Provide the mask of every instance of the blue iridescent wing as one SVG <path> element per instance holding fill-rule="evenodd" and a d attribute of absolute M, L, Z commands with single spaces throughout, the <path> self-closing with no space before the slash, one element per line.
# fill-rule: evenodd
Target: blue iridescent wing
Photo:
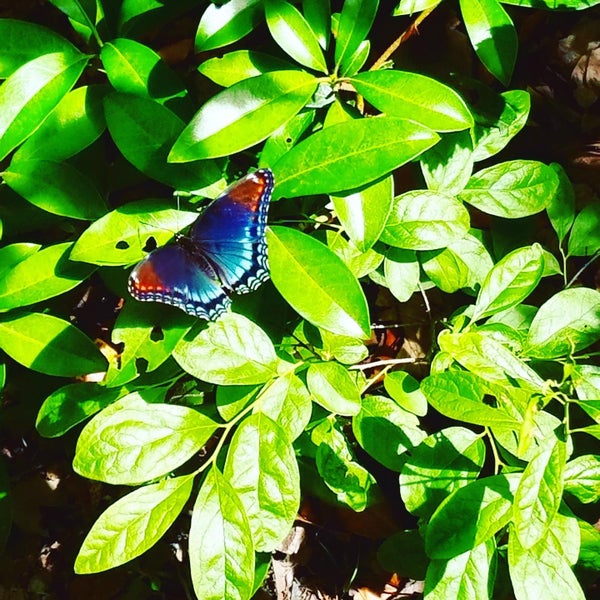
<path fill-rule="evenodd" d="M 203 269 L 197 258 L 185 244 L 173 244 L 153 251 L 133 269 L 129 277 L 128 288 L 131 295 L 139 301 L 157 301 L 175 306 L 194 316 L 214 321 L 230 305 L 231 301 L 209 267 Z"/>
<path fill-rule="evenodd" d="M 273 176 L 270 170 L 262 169 L 248 175 L 231 186 L 204 211 L 192 228 L 190 236 L 192 242 L 202 253 L 214 268 L 223 286 L 240 294 L 252 291 L 269 278 L 266 241 L 265 236 L 268 207 L 273 189 Z"/>

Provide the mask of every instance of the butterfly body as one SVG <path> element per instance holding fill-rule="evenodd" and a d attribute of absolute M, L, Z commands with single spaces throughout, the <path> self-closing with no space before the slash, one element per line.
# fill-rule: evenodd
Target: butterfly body
<path fill-rule="evenodd" d="M 155 301 L 173 305 L 196 317 L 214 320 L 231 305 L 230 292 L 241 294 L 253 291 L 269 278 L 265 233 L 268 207 L 273 187 L 273 177 L 271 171 L 262 169 L 248 175 L 228 189 L 206 208 L 192 227 L 189 236 L 176 235 L 174 244 L 159 248 L 151 253 L 133 269 L 129 279 L 129 291 L 134 298 L 143 301 Z"/>

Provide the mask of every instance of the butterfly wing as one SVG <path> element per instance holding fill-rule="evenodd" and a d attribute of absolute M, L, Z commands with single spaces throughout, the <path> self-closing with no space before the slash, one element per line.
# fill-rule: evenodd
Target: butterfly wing
<path fill-rule="evenodd" d="M 238 293 L 246 293 L 256 289 L 260 284 L 269 278 L 266 241 L 265 235 L 268 207 L 274 184 L 272 172 L 267 169 L 261 169 L 248 175 L 234 184 L 206 208 L 192 228 L 190 236 L 193 243 L 210 263 L 216 272 L 223 286 Z"/>
<path fill-rule="evenodd" d="M 133 269 L 129 277 L 128 288 L 131 295 L 139 301 L 156 301 L 176 306 L 189 314 L 210 320 L 214 320 L 230 305 L 231 301 L 220 284 L 210 266 L 202 264 L 202 259 L 190 250 L 189 244 L 179 243 L 159 248 L 152 252 Z"/>

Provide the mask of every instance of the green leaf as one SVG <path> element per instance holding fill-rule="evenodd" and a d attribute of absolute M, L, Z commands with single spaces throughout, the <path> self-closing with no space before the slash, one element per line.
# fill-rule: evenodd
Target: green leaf
<path fill-rule="evenodd" d="M 151 98 L 163 105 L 176 97 L 182 97 L 186 95 L 186 90 L 182 81 L 152 49 L 132 39 L 116 38 L 102 46 L 100 56 L 107 76 L 112 86 L 117 92 L 136 95 Z"/>
<path fill-rule="evenodd" d="M 371 248 L 365 252 L 361 252 L 353 243 L 349 241 L 338 231 L 327 230 L 326 235 L 327 246 L 342 260 L 355 276 L 359 279 L 368 275 L 377 269 L 384 259 L 383 255 L 373 248 Z"/>
<path fill-rule="evenodd" d="M 600 0 L 503 0 L 503 3 L 511 5 L 528 7 L 531 8 L 538 8 L 543 7 L 549 10 L 562 11 L 581 10 L 592 7 L 598 4 Z"/>
<path fill-rule="evenodd" d="M 21 242 L 7 245 L 0 248 L 0 278 L 5 277 L 7 273 L 21 262 L 33 255 L 41 249 L 41 245 L 30 243 Z"/>
<path fill-rule="evenodd" d="M 365 344 L 362 340 L 348 336 L 336 334 L 322 329 L 320 331 L 322 343 L 323 357 L 327 360 L 334 358 L 340 363 L 349 365 L 361 362 L 367 358 L 369 352 Z"/>
<path fill-rule="evenodd" d="M 293 229 L 278 226 L 267 229 L 267 239 L 269 250 L 270 274 L 275 286 L 289 304 L 302 316 L 314 324 L 332 332 L 357 338 L 365 338 L 369 336 L 370 326 L 367 302 L 359 283 L 355 277 L 338 257 L 320 242 L 309 236 Z"/>
<path fill-rule="evenodd" d="M 435 144 L 439 138 L 437 134 L 422 126 L 410 121 L 393 117 L 379 117 L 370 119 L 357 119 L 327 127 L 304 140 L 294 147 L 272 167 L 277 185 L 275 192 L 277 197 L 291 197 L 310 194 L 341 192 L 358 188 L 389 174 L 393 170 L 411 160 Z"/>
<path fill-rule="evenodd" d="M 426 520 L 432 515 L 443 500 L 454 491 L 476 480 L 484 463 L 485 455 L 485 445 L 480 437 L 473 432 L 461 427 L 451 427 L 426 437 L 420 444 L 411 450 L 402 468 L 400 476 L 400 490 L 402 499 L 408 511 Z"/>
<path fill-rule="evenodd" d="M 421 265 L 425 273 L 436 286 L 446 293 L 453 293 L 461 289 L 474 290 L 480 285 L 493 267 L 492 259 L 488 251 L 481 241 L 469 232 L 465 237 L 451 243 L 442 250 L 421 252 L 420 257 Z"/>
<path fill-rule="evenodd" d="M 427 412 L 427 400 L 419 388 L 419 383 L 408 373 L 404 371 L 393 371 L 387 373 L 384 379 L 384 386 L 390 397 L 396 401 L 403 409 L 420 416 L 424 416 Z"/>
<path fill-rule="evenodd" d="M 353 55 L 349 59 L 344 71 L 345 76 L 349 77 L 353 76 L 360 71 L 366 62 L 370 53 L 371 47 L 369 40 L 363 40 Z"/>
<path fill-rule="evenodd" d="M 526 550 L 531 548 L 545 536 L 558 509 L 561 501 L 563 489 L 563 475 L 566 459 L 566 447 L 564 442 L 552 437 L 548 442 L 541 446 L 525 468 L 518 487 L 515 493 L 514 502 L 513 518 L 514 532 L 518 537 L 521 547 Z"/>
<path fill-rule="evenodd" d="M 157 483 L 145 486 L 130 493 L 121 498 L 101 514 L 86 537 L 75 561 L 75 572 L 79 574 L 97 573 L 119 566 L 135 558 L 153 546 L 165 533 L 181 512 L 192 491 L 193 476 L 186 476 L 163 480 Z"/>
<path fill-rule="evenodd" d="M 397 248 L 389 248 L 384 261 L 384 271 L 385 283 L 395 298 L 401 302 L 407 302 L 419 287 L 420 277 L 420 268 L 415 252 L 411 250 L 404 250 Z"/>
<path fill-rule="evenodd" d="M 243 421 L 234 434 L 228 453 L 224 472 L 225 478 L 237 492 L 248 517 L 257 551 L 271 552 L 289 532 L 298 511 L 300 498 L 299 474 L 297 461 L 287 435 L 274 421 L 264 414 L 256 413 Z"/>
<path fill-rule="evenodd" d="M 335 55 L 336 71 L 340 71 L 343 75 L 347 73 L 348 66 L 351 62 L 355 52 L 360 45 L 366 38 L 371 28 L 378 9 L 379 0 L 345 0 L 342 10 L 340 14 L 335 47 Z"/>
<path fill-rule="evenodd" d="M 575 193 L 572 185 L 567 175 L 562 166 L 557 163 L 553 163 L 549 165 L 555 172 L 558 178 L 558 185 L 556 193 L 551 199 L 546 207 L 549 219 L 558 237 L 559 245 L 563 242 L 572 225 L 575 218 Z M 595 232 L 588 232 L 592 235 Z"/>
<path fill-rule="evenodd" d="M 416 416 L 399 407 L 397 403 L 385 396 L 365 396 L 362 401 L 361 411 L 352 420 L 352 429 L 356 439 L 363 449 L 376 460 L 390 470 L 399 472 L 406 459 L 406 452 L 419 444 L 427 434 L 419 428 L 419 422 Z"/>
<path fill-rule="evenodd" d="M 204 12 L 199 24 L 195 40 L 195 48 L 197 52 L 215 49 L 237 41 L 253 30 L 258 23 L 262 12 L 262 0 L 230 0 L 223 4 L 210 4 Z"/>
<path fill-rule="evenodd" d="M 438 192 L 423 190 L 413 190 L 396 197 L 392 206 L 392 210 L 380 240 L 393 246 L 413 250 L 431 250 L 443 247 L 467 235 L 470 223 L 468 211 L 459 201 L 452 197 Z"/>
<path fill-rule="evenodd" d="M 82 56 L 78 49 L 57 33 L 37 23 L 7 18 L 1 18 L 0 23 L 0 78 L 5 79 L 24 64 L 41 56 L 59 52 L 66 56 L 70 55 L 74 58 Z"/>
<path fill-rule="evenodd" d="M 269 72 L 240 82 L 214 96 L 203 105 L 177 139 L 169 155 L 171 162 L 183 162 L 229 155 L 253 146 L 267 137 L 302 109 L 312 97 L 317 85 L 316 78 L 303 71 L 286 70 Z"/>
<path fill-rule="evenodd" d="M 30 134 L 34 132 L 68 92 L 80 76 L 90 57 L 79 54 L 75 55 L 71 52 L 57 52 L 33 59 L 16 70 L 0 87 L 0 159 L 6 157 L 8 153 L 24 141 Z"/>
<path fill-rule="evenodd" d="M 431 558 L 448 559 L 473 549 L 490 539 L 508 523 L 512 516 L 513 497 L 521 475 L 514 473 L 506 475 L 499 475 L 483 478 L 458 489 L 443 501 L 432 517 L 426 531 L 426 552 Z"/>
<path fill-rule="evenodd" d="M 355 381 L 350 375 L 345 367 L 335 362 L 317 362 L 310 365 L 306 374 L 306 378 L 309 391 L 316 402 L 332 413 L 344 416 L 357 415 L 361 408 L 361 397 Z"/>
<path fill-rule="evenodd" d="M 300 112 L 272 133 L 266 141 L 261 152 L 259 166 L 264 167 L 274 164 L 296 144 L 309 127 L 313 124 L 315 117 L 315 109 L 308 109 Z"/>
<path fill-rule="evenodd" d="M 14 155 L 13 162 L 31 159 L 45 159 L 60 162 L 77 154 L 97 140 L 106 128 L 102 101 L 106 93 L 106 85 L 91 85 L 76 88 L 66 94 L 37 130 L 27 139 Z"/>
<path fill-rule="evenodd" d="M 509 142 L 526 124 L 530 109 L 531 102 L 529 92 L 522 90 L 511 90 L 498 94 L 482 86 L 473 90 L 476 97 L 480 98 L 481 105 L 476 104 L 472 109 L 475 119 L 475 126 L 473 130 L 474 142 L 473 160 L 480 161 L 496 154 L 506 146 Z"/>
<path fill-rule="evenodd" d="M 217 423 L 193 409 L 172 404 L 146 403 L 138 393 L 134 392 L 122 398 L 99 413 L 83 428 L 78 440 L 73 465 L 75 471 L 85 477 L 114 484 L 136 485 L 163 476 L 181 465 L 203 447 L 218 427 Z"/>
<path fill-rule="evenodd" d="M 333 205 L 336 213 L 344 229 L 356 247 L 364 253 L 371 248 L 378 239 L 386 223 L 391 210 L 394 192 L 393 177 L 388 176 L 372 184 L 342 196 L 332 196 Z"/>
<path fill-rule="evenodd" d="M 600 250 L 600 207 L 594 203 L 583 208 L 575 218 L 569 238 L 568 247 L 568 256 L 591 256 Z"/>
<path fill-rule="evenodd" d="M 282 0 L 266 0 L 265 7 L 266 21 L 272 36 L 280 47 L 295 60 L 308 68 L 327 73 L 327 66 L 319 42 L 306 19 L 294 6 Z"/>
<path fill-rule="evenodd" d="M 497 0 L 460 0 L 460 7 L 465 26 L 470 40 L 480 60 L 492 75 L 505 85 L 509 84 L 516 61 L 518 46 L 517 34 L 512 20 Z"/>
<path fill-rule="evenodd" d="M 579 520 L 578 525 L 580 529 L 580 540 L 581 544 L 578 562 L 578 567 L 597 571 L 600 564 L 600 532 L 592 525 L 584 521 Z"/>
<path fill-rule="evenodd" d="M 565 491 L 574 496 L 582 503 L 587 503 L 596 502 L 600 497 L 600 456 L 587 454 L 576 457 L 567 463 L 564 472 L 564 487 Z"/>
<path fill-rule="evenodd" d="M 240 499 L 235 490 L 214 465 L 209 471 L 203 483 L 193 508 L 189 539 L 190 564 L 192 581 L 196 595 L 204 600 L 220 600 L 224 598 L 244 600 L 252 597 L 255 562 L 254 546 L 249 522 Z"/>
<path fill-rule="evenodd" d="M 356 89 L 368 102 L 387 115 L 413 120 L 433 130 L 442 132 L 467 129 L 473 125 L 473 118 L 463 99 L 451 88 L 431 78 L 415 73 L 387 69 L 378 71 L 367 71 L 354 76 L 350 81 Z"/>
<path fill-rule="evenodd" d="M 382 568 L 386 571 L 420 581 L 425 580 L 425 574 L 429 561 L 424 548 L 424 541 L 417 529 L 399 531 L 386 538 L 377 550 L 377 561 Z"/>
<path fill-rule="evenodd" d="M 190 328 L 194 321 L 191 317 L 178 310 L 165 311 L 162 306 L 154 304 L 140 304 L 129 302 L 121 310 L 112 331 L 111 339 L 114 344 L 123 344 L 118 357 L 111 360 L 105 380 L 106 387 L 121 386 L 142 374 L 156 369 L 168 358 L 177 344 Z"/>
<path fill-rule="evenodd" d="M 255 410 L 265 414 L 278 424 L 287 435 L 291 443 L 304 431 L 310 420 L 312 409 L 311 398 L 307 388 L 300 378 L 292 371 L 275 379 L 264 387 L 257 399 Z"/>
<path fill-rule="evenodd" d="M 53 214 L 84 220 L 94 220 L 104 215 L 108 210 L 106 202 L 90 179 L 74 167 L 67 163 L 36 159 L 28 160 L 22 160 L 14 159 L 8 168 L 1 175 L 9 187 L 34 205 Z"/>
<path fill-rule="evenodd" d="M 244 316 L 234 313 L 226 313 L 218 321 L 209 323 L 208 327 L 191 339 L 185 338 L 178 343 L 173 353 L 174 358 L 183 369 L 198 379 L 216 384 L 235 385 L 246 385 L 266 382 L 277 374 L 278 359 L 272 342 L 262 329 Z"/>
<path fill-rule="evenodd" d="M 455 420 L 482 426 L 501 427 L 516 429 L 520 428 L 520 421 L 502 407 L 492 407 L 484 402 L 484 397 L 488 391 L 478 375 L 472 373 L 460 371 L 447 371 L 440 373 L 432 374 L 424 379 L 421 384 L 422 391 L 431 405 L 440 413 Z"/>
<path fill-rule="evenodd" d="M 553 169 L 537 161 L 515 160 L 497 164 L 482 170 L 472 176 L 466 187 L 460 194 L 460 198 L 487 214 L 512 219 L 533 215 L 545 209 L 550 199 L 556 191 L 558 184 L 558 178 Z"/>
<path fill-rule="evenodd" d="M 152 237 L 158 247 L 166 244 L 176 232 L 188 226 L 198 218 L 198 213 L 179 211 L 174 207 L 174 202 L 168 199 L 136 201 L 119 207 L 95 222 L 83 232 L 73 247 L 70 258 L 74 260 L 103 265 L 126 265 L 143 259 L 146 254 L 144 249 Z"/>
<path fill-rule="evenodd" d="M 328 48 L 331 31 L 331 11 L 330 0 L 303 0 L 302 5 L 304 14 L 306 19 L 318 40 L 321 47 L 325 50 Z"/>
<path fill-rule="evenodd" d="M 449 195 L 457 194 L 463 190 L 472 174 L 473 166 L 473 142 L 469 131 L 458 131 L 443 135 L 439 143 L 421 155 L 420 160 L 422 172 L 429 190 L 441 191 Z"/>
<path fill-rule="evenodd" d="M 72 246 L 71 241 L 47 247 L 20 262 L 6 273 L 0 280 L 0 311 L 32 304 L 57 296 L 76 287 L 79 283 L 86 279 L 95 271 L 95 267 L 69 261 L 68 257 Z"/>
<path fill-rule="evenodd" d="M 534 318 L 528 335 L 526 352 L 528 356 L 547 359 L 570 355 L 588 346 L 600 338 L 600 293 L 595 290 L 584 288 L 573 288 L 560 291 L 542 305 Z"/>
<path fill-rule="evenodd" d="M 547 535 L 529 550 L 522 547 L 517 536 L 511 531 L 508 541 L 508 562 L 511 581 L 517 600 L 529 600 L 535 598 L 542 598 L 550 600 L 560 600 L 567 598 L 574 600 L 584 600 L 585 596 L 578 581 L 573 572 L 556 535 Z"/>
<path fill-rule="evenodd" d="M 198 66 L 199 72 L 221 86 L 228 87 L 243 80 L 269 72 L 290 69 L 297 70 L 297 67 L 279 58 L 255 50 L 237 50 L 223 55 L 210 58 Z"/>
<path fill-rule="evenodd" d="M 485 598 L 491 598 L 494 585 L 495 567 L 494 557 L 496 548 L 494 540 L 490 539 L 472 549 L 450 559 L 435 559 L 430 562 L 425 578 L 424 600 L 445 600 L 451 598 L 459 598 L 463 600 L 477 600 Z"/>
<path fill-rule="evenodd" d="M 94 343 L 78 329 L 66 321 L 47 314 L 21 312 L 23 313 L 3 315 L 0 319 L 0 347 L 12 358 L 19 363 L 35 371 L 45 374 L 66 377 L 74 377 L 86 374 L 101 372 L 106 369 L 106 361 Z"/>
<path fill-rule="evenodd" d="M 196 190 L 212 184 L 222 176 L 220 170 L 213 161 L 195 160 L 185 164 L 173 164 L 166 161 L 172 145 L 184 129 L 185 125 L 183 121 L 166 107 L 151 99 L 125 94 L 113 93 L 105 98 L 104 105 L 107 123 L 111 136 L 126 159 L 144 174 L 179 190 Z"/>
<path fill-rule="evenodd" d="M 46 398 L 39 410 L 36 422 L 36 427 L 39 434 L 49 438 L 61 436 L 73 427 L 117 400 L 123 392 L 119 389 L 107 389 L 97 383 L 72 383 L 57 389 Z"/>
<path fill-rule="evenodd" d="M 542 247 L 537 243 L 528 247 L 518 248 L 501 259 L 488 273 L 481 286 L 474 309 L 472 317 L 473 322 L 517 305 L 521 303 L 531 294 L 541 280 L 544 269 L 544 257 Z"/>
<path fill-rule="evenodd" d="M 432 8 L 441 2 L 441 0 L 399 0 L 393 12 L 393 16 L 412 15 L 415 13 L 423 11 Z M 424 577 L 420 578 L 424 580 Z"/>

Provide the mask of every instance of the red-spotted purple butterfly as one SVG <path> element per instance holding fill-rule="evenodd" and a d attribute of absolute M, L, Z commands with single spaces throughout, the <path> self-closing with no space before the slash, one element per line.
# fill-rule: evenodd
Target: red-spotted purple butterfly
<path fill-rule="evenodd" d="M 153 251 L 133 269 L 129 277 L 128 288 L 131 295 L 138 300 L 161 302 L 173 305 L 192 315 L 213 321 L 231 305 L 230 292 L 241 294 L 253 291 L 269 278 L 265 233 L 268 208 L 274 184 L 273 173 L 267 169 L 260 169 L 246 176 L 231 186 L 204 210 L 192 227 L 189 236 L 177 235 L 174 244 L 162 247 Z"/>

